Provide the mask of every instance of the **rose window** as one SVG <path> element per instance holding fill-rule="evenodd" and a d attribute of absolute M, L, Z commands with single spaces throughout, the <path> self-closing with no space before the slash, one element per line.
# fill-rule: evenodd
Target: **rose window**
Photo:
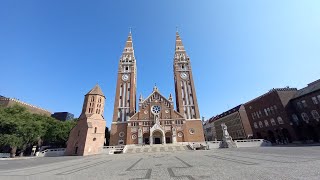
<path fill-rule="evenodd" d="M 159 114 L 161 109 L 160 106 L 153 106 L 152 108 L 152 112 L 155 114 Z"/>

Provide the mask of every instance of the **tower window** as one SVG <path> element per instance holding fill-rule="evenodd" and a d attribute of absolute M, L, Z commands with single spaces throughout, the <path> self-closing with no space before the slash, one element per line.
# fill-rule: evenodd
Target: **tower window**
<path fill-rule="evenodd" d="M 95 127 L 94 132 L 95 133 L 97 133 L 97 127 Z"/>
<path fill-rule="evenodd" d="M 126 67 L 125 70 L 128 70 L 128 67 Z"/>

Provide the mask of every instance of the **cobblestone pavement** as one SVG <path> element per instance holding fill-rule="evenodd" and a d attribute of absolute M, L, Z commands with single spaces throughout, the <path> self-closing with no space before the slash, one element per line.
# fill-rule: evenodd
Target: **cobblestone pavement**
<path fill-rule="evenodd" d="M 87 157 L 53 157 L 37 158 L 21 160 L 0 160 L 0 180 L 18 180 L 23 179 L 52 180 L 67 180 L 71 179 L 82 180 L 93 180 L 97 179 L 101 180 L 120 179 L 174 179 L 178 180 L 209 179 L 299 179 L 320 179 L 320 146 L 313 146 L 309 147 L 272 147 L 252 148 L 220 149 L 201 151 L 188 151 L 168 152 L 129 154 L 107 155 L 99 155 Z"/>

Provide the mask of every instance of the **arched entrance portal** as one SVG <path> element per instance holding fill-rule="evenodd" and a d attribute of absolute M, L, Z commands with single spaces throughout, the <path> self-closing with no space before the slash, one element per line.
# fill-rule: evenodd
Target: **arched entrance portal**
<path fill-rule="evenodd" d="M 161 131 L 154 131 L 152 135 L 153 139 L 153 143 L 156 144 L 162 144 L 163 142 L 162 143 L 163 136 Z"/>

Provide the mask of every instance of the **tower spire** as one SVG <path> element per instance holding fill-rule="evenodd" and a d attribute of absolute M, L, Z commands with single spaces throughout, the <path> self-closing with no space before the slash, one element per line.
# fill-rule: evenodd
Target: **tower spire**
<path fill-rule="evenodd" d="M 177 28 L 176 35 L 175 48 L 175 52 L 185 52 L 185 49 L 180 36 Z"/>
<path fill-rule="evenodd" d="M 131 27 L 127 38 L 123 52 L 124 53 L 133 53 L 133 45 L 132 38 Z"/>

